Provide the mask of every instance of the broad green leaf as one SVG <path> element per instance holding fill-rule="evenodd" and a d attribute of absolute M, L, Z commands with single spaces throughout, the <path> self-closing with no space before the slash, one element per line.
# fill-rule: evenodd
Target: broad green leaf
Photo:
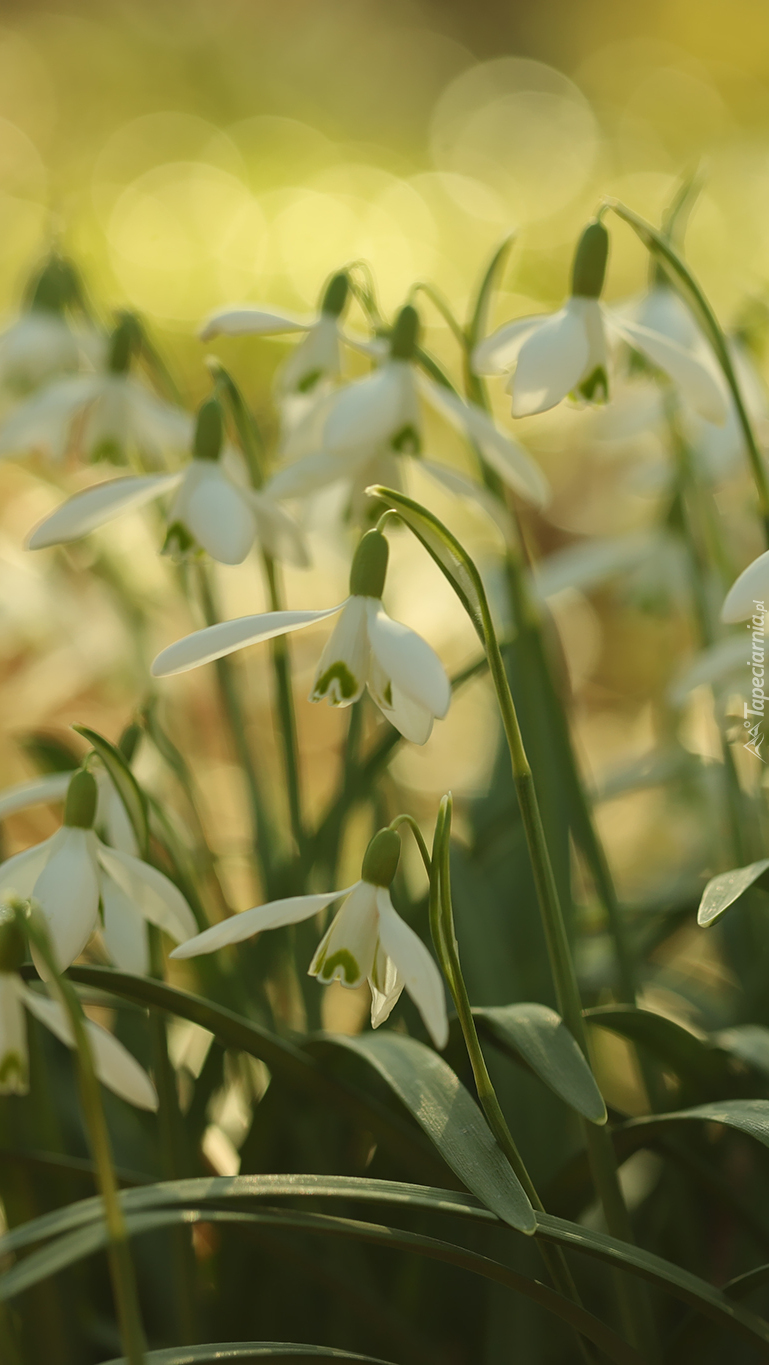
<path fill-rule="evenodd" d="M 288 1343 L 254 1342 L 222 1342 L 172 1348 L 144 1353 L 145 1365 L 207 1365 L 223 1361 L 255 1362 L 265 1360 L 299 1361 L 311 1358 L 316 1360 L 349 1362 L 353 1365 L 389 1365 L 382 1359 L 330 1347 Z M 107 1365 L 128 1365 L 125 1356 L 105 1363 Z"/>
<path fill-rule="evenodd" d="M 96 987 L 135 1004 L 162 1010 L 195 1023 L 208 1030 L 225 1046 L 249 1053 L 265 1062 L 272 1074 L 301 1093 L 315 1095 L 319 1100 L 332 1104 L 375 1133 L 379 1141 L 402 1160 L 410 1170 L 428 1180 L 445 1179 L 445 1170 L 417 1132 L 375 1099 L 355 1089 L 325 1070 L 301 1048 L 222 1006 L 151 978 L 139 977 L 105 968 L 78 966 L 69 968 L 68 975 L 75 982 Z"/>
<path fill-rule="evenodd" d="M 416 1040 L 392 1032 L 348 1037 L 330 1035 L 329 1040 L 362 1056 L 378 1071 L 428 1135 L 452 1170 L 477 1197 L 506 1223 L 529 1235 L 536 1229 L 535 1215 L 527 1196 L 489 1129 L 479 1108 L 447 1063 L 434 1051 Z"/>
<path fill-rule="evenodd" d="M 769 1147 L 769 1099 L 736 1099 L 724 1102 L 709 1103 L 682 1110 L 630 1120 L 623 1125 L 622 1131 L 644 1138 L 654 1137 L 679 1124 L 693 1121 L 721 1124 L 742 1132 Z"/>
<path fill-rule="evenodd" d="M 83 725 L 74 725 L 73 729 L 84 737 L 92 746 L 104 764 L 122 801 L 132 825 L 141 857 L 146 858 L 149 850 L 149 831 L 147 801 L 124 757 L 116 746 L 95 731 Z"/>
<path fill-rule="evenodd" d="M 602 1124 L 607 1120 L 606 1107 L 591 1070 L 574 1038 L 559 1015 L 549 1007 L 536 1003 L 519 1003 L 501 1007 L 480 1007 L 472 1009 L 474 1017 L 484 1025 L 491 1037 L 517 1058 L 519 1054 L 540 1079 L 576 1111 L 592 1122 Z"/>
<path fill-rule="evenodd" d="M 592 1341 L 617 1365 L 645 1365 L 639 1353 L 603 1322 L 578 1304 L 545 1285 L 498 1262 L 452 1243 L 397 1228 L 319 1214 L 272 1209 L 257 1213 L 216 1209 L 199 1210 L 175 1209 L 148 1215 L 131 1215 L 125 1220 L 128 1237 L 174 1226 L 192 1226 L 200 1222 L 259 1228 L 276 1227 L 340 1237 L 419 1255 L 471 1272 L 521 1293 Z M 108 1240 L 105 1224 L 89 1225 L 63 1237 L 30 1255 L 0 1277 L 0 1301 L 7 1301 L 47 1277 L 106 1246 Z"/>
<path fill-rule="evenodd" d="M 763 859 L 750 865 L 721 874 L 711 879 L 704 890 L 698 912 L 697 921 L 700 926 L 707 927 L 713 923 L 733 904 L 738 900 L 769 871 L 769 859 Z"/>
<path fill-rule="evenodd" d="M 748 1024 L 720 1031 L 712 1035 L 713 1040 L 719 1047 L 764 1076 L 769 1077 L 769 1028 L 761 1025 Z"/>
<path fill-rule="evenodd" d="M 517 234 L 513 233 L 504 239 L 494 253 L 482 279 L 467 327 L 467 339 L 468 349 L 470 354 L 486 330 L 489 307 L 494 290 L 496 288 Z"/>
<path fill-rule="evenodd" d="M 496 1216 L 469 1194 L 365 1177 L 301 1174 L 272 1174 L 187 1179 L 160 1183 L 121 1192 L 124 1211 L 134 1218 L 140 1211 L 181 1205 L 205 1210 L 207 1203 L 220 1204 L 227 1200 L 293 1198 L 344 1198 L 444 1213 L 487 1224 L 496 1222 Z M 769 1329 L 758 1320 L 738 1314 L 721 1292 L 689 1272 L 645 1250 L 556 1217 L 542 1213 L 537 1214 L 537 1235 L 562 1247 L 576 1250 L 644 1279 L 715 1320 L 755 1338 L 756 1332 L 762 1332 L 761 1341 L 769 1341 Z M 59 1235 L 101 1220 L 103 1207 L 100 1198 L 91 1198 L 44 1215 L 8 1232 L 0 1241 L 0 1256 L 5 1256 L 54 1235 Z"/>
<path fill-rule="evenodd" d="M 469 615 L 482 642 L 484 642 L 484 612 L 481 598 L 482 586 L 476 581 L 475 574 L 469 569 L 467 556 L 457 540 L 440 521 L 425 509 L 404 494 L 382 486 L 374 486 L 367 491 L 397 512 L 419 540 L 449 581 Z"/>
<path fill-rule="evenodd" d="M 654 1056 L 671 1067 L 683 1079 L 690 1079 L 701 1085 L 713 1087 L 729 1080 L 729 1057 L 704 1034 L 700 1034 L 654 1011 L 624 1005 L 609 1005 L 586 1010 L 585 1017 L 590 1024 L 605 1028 L 647 1048 Z"/>

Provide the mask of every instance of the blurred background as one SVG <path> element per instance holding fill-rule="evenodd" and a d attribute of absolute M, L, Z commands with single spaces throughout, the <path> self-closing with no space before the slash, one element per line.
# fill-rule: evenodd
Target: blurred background
<path fill-rule="evenodd" d="M 254 0 L 136 0 L 50 5 L 0 4 L 0 303 L 12 321 L 29 275 L 54 242 L 77 260 L 98 315 L 125 305 L 142 313 L 190 408 L 208 391 L 197 327 L 210 310 L 243 300 L 311 313 L 328 272 L 361 257 L 373 263 L 384 311 L 390 317 L 416 279 L 431 281 L 462 317 L 492 250 L 510 230 L 518 234 L 491 323 L 560 304 L 576 237 L 603 195 L 615 195 L 657 224 L 684 176 L 701 166 L 705 182 L 687 229 L 687 255 L 726 324 L 743 327 L 760 373 L 769 266 L 769 11 L 757 0 L 673 0 L 640 6 L 603 0 L 540 0 L 535 4 L 286 0 L 279 7 Z M 601 415 L 564 406 L 515 428 L 549 474 L 555 497 L 546 514 L 524 520 L 531 555 L 548 560 L 541 589 L 557 626 L 582 760 L 594 786 L 606 788 L 599 814 L 624 898 L 639 904 L 695 891 L 725 856 L 711 794 L 721 757 L 708 688 L 674 690 L 699 647 L 674 545 L 658 539 L 667 509 L 664 443 L 635 419 L 601 425 Z M 4 785 L 32 775 L 23 735 L 83 721 L 115 738 L 147 693 L 147 663 L 156 649 L 198 622 L 179 598 L 171 565 L 157 556 L 158 527 L 151 517 L 132 516 L 68 550 L 31 555 L 21 548 L 30 527 L 85 477 L 75 463 L 58 467 L 30 458 L 0 464 L 0 776 Z M 163 685 L 175 736 L 196 769 L 212 838 L 234 906 L 244 909 L 256 896 L 240 782 L 220 729 L 206 671 Z M 431 823 L 437 797 L 449 786 L 467 802 L 483 793 L 491 780 L 496 724 L 489 689 L 482 678 L 466 689 L 424 750 L 400 753 L 392 770 L 405 800 Z M 453 670 L 478 648 L 449 590 L 415 544 L 401 536 L 389 587 L 391 612 L 424 631 Z M 321 636 L 309 634 L 294 641 L 299 720 L 311 811 L 321 810 L 335 777 L 344 717 L 304 703 Z M 707 474 L 735 570 L 761 549 L 740 452 Z M 324 606 L 344 594 L 350 545 L 327 534 L 322 511 L 308 512 L 317 571 L 286 577 L 291 605 Z M 277 432 L 271 381 L 287 347 L 279 342 L 247 339 L 214 347 L 241 382 L 271 439 Z M 253 651 L 242 660 L 253 704 L 251 734 L 264 767 L 276 766 L 267 654 Z M 649 265 L 634 235 L 614 222 L 607 297 L 624 302 L 644 289 Z M 676 981 L 686 996 L 730 982 L 699 936 L 675 939 Z M 493 528 L 432 494 L 433 506 L 462 531 L 493 577 L 500 550 Z M 256 565 L 218 572 L 227 612 L 258 610 L 265 600 Z M 55 828 L 54 817 L 41 810 L 5 824 L 8 852 Z M 457 377 L 460 362 L 440 315 L 426 302 L 427 345 Z M 692 758 L 697 781 L 663 788 L 646 761 L 662 751 L 678 774 Z M 559 555 L 610 544 L 614 578 Z M 461 466 L 464 456 L 457 437 L 435 427 L 433 451 Z M 492 397 L 501 423 L 510 430 L 509 403 L 496 380 Z M 746 786 L 758 786 L 762 766 L 738 753 Z"/>

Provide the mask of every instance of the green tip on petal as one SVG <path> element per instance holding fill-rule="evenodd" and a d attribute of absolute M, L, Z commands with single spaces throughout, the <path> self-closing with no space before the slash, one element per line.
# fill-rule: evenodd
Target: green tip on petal
<path fill-rule="evenodd" d="M 91 772 L 81 768 L 71 778 L 67 794 L 64 816 L 64 824 L 70 827 L 88 829 L 93 827 L 96 812 L 97 798 L 97 783 Z"/>
<path fill-rule="evenodd" d="M 218 399 L 213 397 L 206 400 L 201 406 L 198 412 L 193 448 L 193 454 L 196 459 L 215 461 L 219 458 L 223 442 L 224 428 L 222 408 Z"/>
<path fill-rule="evenodd" d="M 321 306 L 321 312 L 336 318 L 340 316 L 346 305 L 349 289 L 349 282 L 346 272 L 339 272 L 332 277 L 325 290 Z"/>
<path fill-rule="evenodd" d="M 389 546 L 386 537 L 375 528 L 364 534 L 356 550 L 351 567 L 350 580 L 350 595 L 381 599 L 384 590 L 389 554 Z"/>
<path fill-rule="evenodd" d="M 28 956 L 26 937 L 21 922 L 21 903 L 15 902 L 0 906 L 0 973 L 11 973 L 17 971 Z"/>
<path fill-rule="evenodd" d="M 418 313 L 412 305 L 406 305 L 401 310 L 396 319 L 390 335 L 390 354 L 393 359 L 409 360 L 413 359 L 419 340 L 420 321 Z"/>
<path fill-rule="evenodd" d="M 141 328 L 137 318 L 130 313 L 126 313 L 121 318 L 109 338 L 107 363 L 109 371 L 116 374 L 122 374 L 128 371 L 133 355 L 137 353 L 141 346 Z"/>
<path fill-rule="evenodd" d="M 375 886 L 389 887 L 395 875 L 401 850 L 401 842 L 399 833 L 389 827 L 378 832 L 371 840 L 364 856 L 361 875 L 363 881 Z"/>
<path fill-rule="evenodd" d="M 572 295 L 589 298 L 598 298 L 602 292 L 607 264 L 609 245 L 609 236 L 604 224 L 594 219 L 584 230 L 578 244 L 574 258 L 572 280 Z"/>

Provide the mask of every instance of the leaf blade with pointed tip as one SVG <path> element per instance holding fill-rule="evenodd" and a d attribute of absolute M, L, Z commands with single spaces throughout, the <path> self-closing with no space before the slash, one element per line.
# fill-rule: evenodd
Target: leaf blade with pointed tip
<path fill-rule="evenodd" d="M 541 1004 L 527 1002 L 500 1007 L 477 1007 L 473 1009 L 473 1016 L 483 1024 L 493 1040 L 515 1056 L 520 1056 L 542 1081 L 572 1108 L 593 1123 L 604 1124 L 607 1120 L 606 1106 L 591 1070 L 582 1052 L 561 1018 L 555 1011 Z"/>
<path fill-rule="evenodd" d="M 116 746 L 97 732 L 84 725 L 76 724 L 72 728 L 90 743 L 104 764 L 125 808 L 136 838 L 140 857 L 146 859 L 149 851 L 149 824 L 147 800 L 125 759 Z"/>
<path fill-rule="evenodd" d="M 697 922 L 702 927 L 707 927 L 716 922 L 725 911 L 737 901 L 769 871 L 769 859 L 764 859 L 741 868 L 734 869 L 712 878 L 705 887 L 697 914 Z"/>

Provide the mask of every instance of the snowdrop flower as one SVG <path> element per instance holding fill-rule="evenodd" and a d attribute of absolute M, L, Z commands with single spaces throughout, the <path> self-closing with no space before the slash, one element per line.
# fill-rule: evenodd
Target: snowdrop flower
<path fill-rule="evenodd" d="M 147 922 L 132 902 L 117 904 L 113 898 L 102 905 L 104 942 L 110 959 L 119 969 L 137 975 L 145 975 L 149 969 L 149 948 L 147 934 Z M 131 823 L 122 800 L 106 769 L 94 763 L 91 769 L 97 785 L 97 802 L 94 827 L 104 832 L 105 843 L 135 858 L 139 851 Z M 65 802 L 72 771 L 51 773 L 10 787 L 0 794 L 0 820 L 38 805 Z"/>
<path fill-rule="evenodd" d="M 58 461 L 73 447 L 91 461 L 105 457 L 122 463 L 134 449 L 157 465 L 168 452 L 188 448 L 194 423 L 190 415 L 162 400 L 129 374 L 130 361 L 136 348 L 137 324 L 129 315 L 118 324 L 108 342 L 106 365 L 97 372 L 60 378 L 19 404 L 0 426 L 0 456 L 38 452 Z"/>
<path fill-rule="evenodd" d="M 256 335 L 271 336 L 305 332 L 304 338 L 280 370 L 280 388 L 283 395 L 311 393 L 324 379 L 337 379 L 341 373 L 339 319 L 345 308 L 349 287 L 347 273 L 341 272 L 332 277 L 323 294 L 319 315 L 314 321 L 308 322 L 262 308 L 249 306 L 235 307 L 219 311 L 209 318 L 200 331 L 201 340 L 208 341 L 218 336 Z"/>
<path fill-rule="evenodd" d="M 450 684 L 439 658 L 421 636 L 387 616 L 381 601 L 388 560 L 388 541 L 378 530 L 369 531 L 361 538 L 351 568 L 349 597 L 341 604 L 325 610 L 278 611 L 239 618 L 199 630 L 163 650 L 150 668 L 154 677 L 169 676 L 209 662 L 243 647 L 283 635 L 339 613 L 339 618 L 319 662 L 309 700 L 316 702 L 326 698 L 331 706 L 349 706 L 358 700 L 366 687 L 383 714 L 404 737 L 417 744 L 424 744 L 431 734 L 434 719 L 445 716 L 451 700 Z"/>
<path fill-rule="evenodd" d="M 310 560 L 298 525 L 273 499 L 230 477 L 222 458 L 223 424 L 220 402 L 214 398 L 207 400 L 200 409 L 194 435 L 193 458 L 186 468 L 171 474 L 131 475 L 104 482 L 79 492 L 48 517 L 32 533 L 27 543 L 31 550 L 73 541 L 129 510 L 135 510 L 165 493 L 175 493 L 168 514 L 167 551 L 183 551 L 198 543 L 217 561 L 231 565 L 241 564 L 257 539 L 272 556 L 305 568 Z"/>
<path fill-rule="evenodd" d="M 472 367 L 480 374 L 501 375 L 513 371 L 508 383 L 515 418 L 547 411 L 572 393 L 589 402 L 604 401 L 609 397 L 610 348 L 624 341 L 676 383 L 684 399 L 705 419 L 722 424 L 727 414 L 724 386 L 713 366 L 689 348 L 655 330 L 609 311 L 600 301 L 608 254 L 608 234 L 602 223 L 593 220 L 582 234 L 574 259 L 571 297 L 556 314 L 525 317 L 506 324 L 475 347 Z"/>
<path fill-rule="evenodd" d="M 391 332 L 388 357 L 371 375 L 348 385 L 319 401 L 288 437 L 282 452 L 289 461 L 272 479 L 268 488 L 275 497 L 301 497 L 339 479 L 365 480 L 363 486 L 389 478 L 393 456 L 419 455 L 423 447 L 420 399 L 480 449 L 485 459 L 508 485 L 534 505 L 541 506 L 548 500 L 548 486 L 543 474 L 520 443 L 499 431 L 485 412 L 419 372 L 414 362 L 418 344 L 419 317 L 411 304 L 401 309 Z"/>
<path fill-rule="evenodd" d="M 725 623 L 735 623 L 755 617 L 755 624 L 762 629 L 764 615 L 767 609 L 765 604 L 769 598 L 769 551 L 766 551 L 753 561 L 739 576 L 729 591 L 722 607 L 721 618 Z"/>
<path fill-rule="evenodd" d="M 0 384 L 10 389 L 23 392 L 33 389 L 52 376 L 78 369 L 82 359 L 97 360 L 101 349 L 100 339 L 93 328 L 75 325 L 67 311 L 82 305 L 80 282 L 72 263 L 54 253 L 30 284 L 25 312 L 0 337 Z"/>
<path fill-rule="evenodd" d="M 444 1048 L 448 1040 L 448 1022 L 441 974 L 424 944 L 393 908 L 389 888 L 394 877 L 400 853 L 400 836 L 390 828 L 381 830 L 371 841 L 364 857 L 360 880 L 351 887 L 323 894 L 293 897 L 260 906 L 229 918 L 173 950 L 172 958 L 191 958 L 246 939 L 258 932 L 310 919 L 339 898 L 346 898 L 314 955 L 308 972 L 324 985 L 338 980 L 343 987 L 356 988 L 368 979 L 372 997 L 371 1020 L 374 1029 L 386 1020 L 405 988 L 416 1005 L 437 1048 Z"/>
<path fill-rule="evenodd" d="M 13 856 L 0 865 L 0 898 L 13 894 L 23 899 L 34 898 L 41 906 L 51 939 L 52 949 L 61 968 L 67 968 L 82 951 L 99 923 L 99 907 L 102 903 L 106 921 L 113 916 L 116 921 L 138 910 L 143 918 L 163 929 L 176 943 L 195 931 L 195 921 L 184 897 L 166 876 L 135 856 L 104 844 L 93 829 L 96 815 L 97 785 L 92 773 L 81 768 L 69 780 L 62 828 L 42 843 Z"/>
<path fill-rule="evenodd" d="M 29 1087 L 29 1061 L 25 1010 L 34 1016 L 62 1042 L 73 1050 L 76 1046 L 67 1010 L 58 1002 L 39 994 L 26 985 L 18 973 L 25 956 L 25 942 L 16 917 L 19 912 L 6 907 L 0 914 L 0 1094 L 27 1094 Z M 113 1092 L 139 1108 L 154 1111 L 158 1109 L 158 1098 L 150 1078 L 126 1048 L 109 1031 L 89 1020 L 85 1020 L 97 1078 Z"/>

